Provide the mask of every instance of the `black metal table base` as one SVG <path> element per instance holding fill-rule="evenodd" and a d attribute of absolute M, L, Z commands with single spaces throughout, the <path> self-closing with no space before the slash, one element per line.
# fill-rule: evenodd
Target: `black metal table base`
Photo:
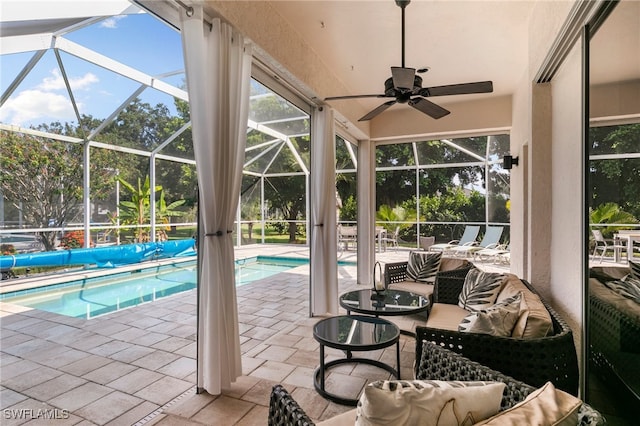
<path fill-rule="evenodd" d="M 321 361 L 320 366 L 314 371 L 314 387 L 319 394 L 325 398 L 342 405 L 356 406 L 359 400 L 340 396 L 330 392 L 325 389 L 325 374 L 328 369 L 337 365 L 352 363 L 362 363 L 372 365 L 387 371 L 398 379 L 400 379 L 400 356 L 399 341 L 396 344 L 396 354 L 397 370 L 389 365 L 380 361 L 366 358 L 356 358 L 352 357 L 350 351 L 347 354 L 347 358 L 339 359 L 324 363 L 324 345 L 320 345 L 320 353 Z"/>

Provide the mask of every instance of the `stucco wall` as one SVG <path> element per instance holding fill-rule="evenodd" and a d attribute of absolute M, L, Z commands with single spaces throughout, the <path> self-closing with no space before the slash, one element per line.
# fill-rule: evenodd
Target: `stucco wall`
<path fill-rule="evenodd" d="M 553 191 L 552 189 L 550 269 L 551 284 L 549 290 L 555 306 L 564 316 L 574 331 L 576 342 L 581 342 L 583 300 L 582 296 L 584 259 L 582 244 L 583 236 L 583 219 L 584 190 L 583 185 L 582 128 L 583 124 L 582 109 L 581 44 L 577 44 L 564 62 L 557 75 L 552 82 L 552 160 Z"/>

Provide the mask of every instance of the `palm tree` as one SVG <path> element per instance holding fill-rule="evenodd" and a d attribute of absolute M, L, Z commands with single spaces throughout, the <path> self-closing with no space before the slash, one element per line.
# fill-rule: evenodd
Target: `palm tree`
<path fill-rule="evenodd" d="M 150 211 L 151 189 L 149 176 L 147 175 L 143 184 L 140 178 L 138 178 L 137 187 L 134 186 L 120 177 L 118 178 L 125 192 L 130 194 L 131 200 L 120 201 L 120 223 L 123 225 L 136 225 L 134 236 L 135 242 L 146 242 L 150 241 L 150 226 L 140 226 L 150 224 Z M 155 185 L 155 192 L 160 194 L 156 204 L 156 223 L 166 224 L 170 223 L 170 217 L 182 216 L 185 213 L 174 209 L 184 204 L 187 200 L 178 200 L 167 205 L 164 196 L 162 185 Z M 166 239 L 166 226 L 159 231 L 161 239 Z"/>
<path fill-rule="evenodd" d="M 620 209 L 618 204 L 611 202 L 599 205 L 599 206 L 591 211 L 590 216 L 591 224 L 628 224 L 637 223 L 638 221 L 633 215 Z M 606 238 L 610 238 L 615 231 L 622 229 L 632 229 L 632 227 L 626 226 L 609 226 L 605 227 L 601 227 L 600 229 Z"/>

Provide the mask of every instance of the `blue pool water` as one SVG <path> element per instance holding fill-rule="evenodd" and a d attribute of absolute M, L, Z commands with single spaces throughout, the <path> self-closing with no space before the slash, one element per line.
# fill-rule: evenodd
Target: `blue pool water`
<path fill-rule="evenodd" d="M 0 296 L 2 301 L 69 316 L 89 318 L 148 302 L 196 288 L 196 261 L 190 261 L 171 265 L 142 269 L 131 272 L 112 274 L 106 277 L 92 278 L 4 294 Z M 236 285 L 238 286 L 260 279 L 265 278 L 298 266 L 309 263 L 307 259 L 268 257 L 260 256 L 236 261 Z"/>

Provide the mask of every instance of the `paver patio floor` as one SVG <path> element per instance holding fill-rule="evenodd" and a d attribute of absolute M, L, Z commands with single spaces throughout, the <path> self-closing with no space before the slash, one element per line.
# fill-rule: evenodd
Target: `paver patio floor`
<path fill-rule="evenodd" d="M 283 383 L 313 419 L 324 419 L 351 408 L 328 402 L 313 390 L 313 372 L 319 363 L 318 343 L 312 338 L 312 326 L 319 319 L 308 316 L 309 267 L 305 265 L 237 288 L 243 375 L 222 395 L 195 394 L 196 370 L 196 294 L 194 290 L 89 320 L 74 318 L 0 302 L 0 402 L 3 425 L 38 424 L 73 425 L 118 425 L 151 424 L 164 425 L 266 425 L 269 394 L 273 384 Z M 358 393 L 367 380 L 386 378 L 378 369 L 348 364 L 333 369 L 327 383 L 341 393 Z M 305 247 L 283 246 L 266 249 L 263 245 L 237 249 L 236 258 L 250 257 L 258 254 L 309 257 Z M 411 337 L 401 336 L 401 368 L 404 374 L 412 370 L 415 344 Z M 355 265 L 339 265 L 339 292 L 357 287 Z M 389 261 L 407 260 L 408 251 L 398 250 L 379 253 L 379 259 Z M 403 329 L 411 330 L 421 318 L 395 317 L 394 321 Z M 367 355 L 394 363 L 394 347 Z M 345 253 L 342 260 L 355 260 L 355 253 Z M 328 358 L 340 355 L 327 349 Z"/>

